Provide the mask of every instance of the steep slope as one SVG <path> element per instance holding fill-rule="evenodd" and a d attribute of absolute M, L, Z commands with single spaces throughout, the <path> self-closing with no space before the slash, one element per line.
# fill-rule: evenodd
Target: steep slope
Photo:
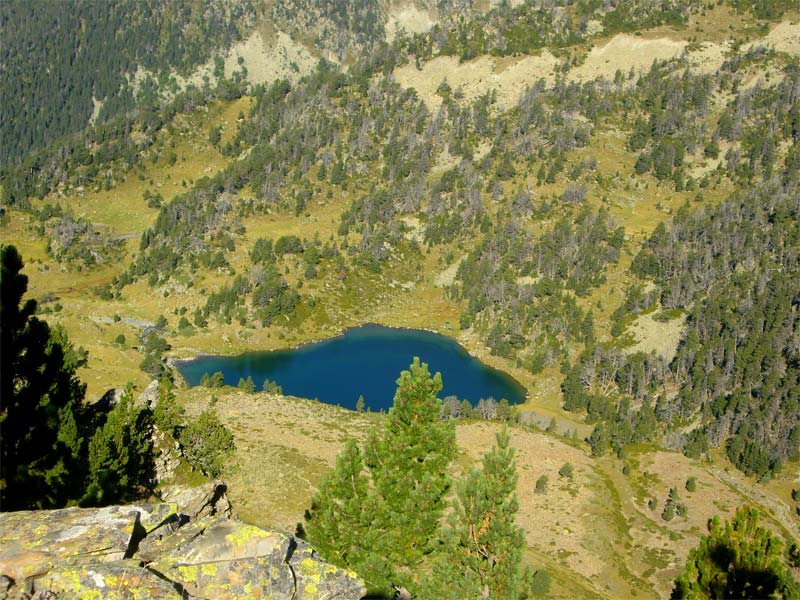
<path fill-rule="evenodd" d="M 223 83 L 161 100 L 149 110 L 73 135 L 4 177 L 3 237 L 20 245 L 47 319 L 65 324 L 74 340 L 90 349 L 90 365 L 83 373 L 94 396 L 128 378 L 141 385 L 165 369 L 162 357 L 286 347 L 317 339 L 367 321 L 431 328 L 456 338 L 476 356 L 514 375 L 529 391 L 526 422 L 553 423 L 563 438 L 575 432 L 589 444 L 525 431 L 518 443 L 528 469 L 520 489 L 532 564 L 548 564 L 564 594 L 571 576 L 587 596 L 663 595 L 709 515 L 730 513 L 747 498 L 769 508 L 775 527 L 797 536 L 792 520 L 800 415 L 797 402 L 798 212 L 800 120 L 798 12 L 763 14 L 763 3 L 555 3 L 463 9 L 463 20 L 426 5 L 353 6 L 347 12 L 308 2 L 273 4 L 268 8 L 279 29 L 261 20 L 245 40 L 225 51 Z M 232 470 L 248 517 L 293 526 L 346 434 L 370 427 L 369 419 L 295 410 L 283 400 L 215 390 L 218 408 L 241 441 Z M 587 488 L 560 481 L 552 497 L 540 498 L 529 489 L 541 467 L 555 481 L 562 462 L 572 461 Z M 459 433 L 473 461 L 495 425 L 465 419 Z M 279 474 L 284 491 L 299 479 L 295 494 L 268 496 L 258 482 L 263 469 Z M 145 363 L 148 331 L 155 331 L 173 348 Z M 663 509 L 673 487 L 689 513 L 671 515 Z M 188 390 L 187 402 L 202 408 L 209 400 L 207 390 Z M 270 56 L 258 80 L 269 85 L 250 85 L 259 56 Z M 684 495 L 683 470 L 703 483 Z M 291 12 L 317 15 L 318 30 Z M 360 29 L 363 10 L 375 18 Z M 246 416 L 265 413 L 257 424 Z"/>
<path fill-rule="evenodd" d="M 130 84 L 134 74 L 141 67 L 162 76 L 175 70 L 185 74 L 214 54 L 239 39 L 246 30 L 254 25 L 257 14 L 255 2 L 230 2 L 226 0 L 208 0 L 198 3 L 151 0 L 147 2 L 130 1 L 101 3 L 83 1 L 71 3 L 69 10 L 57 3 L 12 1 L 0 5 L 0 34 L 4 40 L 0 62 L 0 101 L 4 107 L 3 125 L 0 129 L 0 169 L 15 164 L 30 152 L 48 145 L 63 135 L 84 129 L 91 119 L 103 121 L 135 108 L 137 99 L 144 102 L 147 91 Z"/>

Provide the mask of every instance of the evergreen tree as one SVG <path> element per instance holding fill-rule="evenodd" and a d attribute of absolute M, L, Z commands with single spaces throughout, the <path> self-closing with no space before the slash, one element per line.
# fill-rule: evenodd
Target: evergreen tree
<path fill-rule="evenodd" d="M 397 382 L 398 388 L 382 432 L 368 440 L 365 451 L 366 461 L 371 473 L 376 497 L 373 527 L 382 533 L 376 541 L 375 551 L 393 566 L 393 573 L 383 573 L 375 583 L 385 586 L 389 584 L 413 586 L 414 572 L 424 556 L 432 551 L 437 540 L 436 535 L 450 485 L 447 468 L 454 456 L 455 444 L 455 431 L 453 421 L 440 419 L 441 402 L 436 396 L 442 388 L 441 373 L 431 376 L 427 365 L 415 357 L 409 371 L 403 371 Z"/>
<path fill-rule="evenodd" d="M 221 472 L 225 457 L 235 449 L 233 435 L 225 426 L 213 410 L 207 410 L 202 412 L 196 420 L 191 422 L 180 431 L 179 440 L 186 458 L 192 468 L 197 469 L 211 477 L 217 477 Z"/>
<path fill-rule="evenodd" d="M 521 566 L 525 543 L 524 532 L 515 522 L 518 505 L 516 486 L 518 479 L 513 449 L 509 445 L 509 433 L 505 430 L 497 434 L 495 446 L 483 456 L 482 469 L 473 469 L 459 484 L 445 537 L 447 550 L 441 554 L 440 560 L 433 572 L 434 583 L 430 586 L 436 598 L 501 598 L 510 600 L 527 597 L 528 579 Z"/>
<path fill-rule="evenodd" d="M 436 397 L 442 386 L 440 374 L 430 375 L 427 365 L 415 358 L 409 370 L 401 372 L 393 405 L 382 430 L 367 440 L 363 455 L 354 441 L 348 442 L 339 457 L 334 471 L 325 479 L 306 514 L 305 527 L 307 537 L 328 559 L 355 570 L 379 593 L 389 593 L 393 587 L 417 588 L 420 566 L 426 556 L 439 546 L 439 524 L 451 482 L 446 472 L 455 452 L 455 433 L 453 421 L 440 419 L 441 401 Z"/>
<path fill-rule="evenodd" d="M 709 535 L 702 537 L 699 546 L 690 551 L 683 573 L 677 578 L 672 594 L 673 599 L 694 598 L 796 598 L 800 595 L 800 587 L 791 574 L 784 561 L 783 545 L 779 538 L 766 529 L 758 525 L 759 512 L 751 507 L 741 507 L 736 513 L 732 521 L 722 525 L 718 517 L 713 517 L 708 524 Z"/>
<path fill-rule="evenodd" d="M 318 492 L 312 498 L 311 507 L 305 514 L 305 536 L 327 560 L 344 565 L 357 565 L 363 562 L 365 551 L 365 528 L 369 513 L 369 482 L 364 470 L 363 456 L 355 440 L 349 439 L 338 457 L 334 470 L 323 479 Z"/>
<path fill-rule="evenodd" d="M 264 382 L 262 387 L 263 391 L 272 394 L 283 394 L 283 390 L 281 385 L 276 381 L 271 380 L 266 378 Z"/>
<path fill-rule="evenodd" d="M 179 431 L 184 421 L 184 408 L 177 403 L 174 392 L 174 385 L 172 381 L 169 377 L 163 377 L 159 382 L 158 392 L 159 396 L 155 407 L 153 416 L 154 424 L 162 431 L 176 438 Z"/>
<path fill-rule="evenodd" d="M 255 384 L 251 375 L 246 378 L 240 378 L 237 387 L 242 390 L 248 393 L 254 393 L 256 389 Z"/>
<path fill-rule="evenodd" d="M 4 510 L 61 506 L 79 489 L 81 484 L 79 456 L 83 447 L 76 419 L 86 387 L 76 377 L 76 369 L 85 364 L 85 357 L 73 350 L 63 330 L 51 330 L 47 324 L 35 317 L 36 301 L 29 299 L 20 305 L 27 290 L 27 277 L 20 273 L 23 266 L 22 259 L 14 245 L 0 247 L 0 396 L 2 400 L 0 411 L 0 502 Z"/>
<path fill-rule="evenodd" d="M 133 386 L 129 382 L 119 402 L 109 413 L 103 426 L 97 430 L 90 440 L 88 448 L 89 483 L 80 504 L 99 505 L 127 501 L 142 494 L 138 493 L 151 482 L 154 470 L 152 444 L 152 414 L 147 408 L 136 406 L 133 396 Z"/>

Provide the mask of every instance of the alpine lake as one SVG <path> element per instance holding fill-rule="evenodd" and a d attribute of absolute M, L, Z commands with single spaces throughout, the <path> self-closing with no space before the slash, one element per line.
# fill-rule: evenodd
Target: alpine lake
<path fill-rule="evenodd" d="M 373 324 L 369 324 L 347 330 L 340 336 L 291 349 L 248 353 L 235 356 L 205 356 L 176 362 L 175 366 L 189 385 L 198 385 L 204 374 L 222 373 L 226 385 L 237 385 L 241 378 L 251 377 L 259 391 L 266 379 L 279 383 L 286 395 L 313 399 L 354 410 L 359 396 L 363 396 L 366 408 L 373 411 L 387 411 L 392 406 L 398 378 L 402 370 L 407 370 L 415 357 L 428 364 L 431 374 L 442 373 L 443 388 L 438 397 L 456 396 L 460 400 L 468 399 L 474 406 L 482 398 L 507 399 L 512 405 L 524 402 L 526 394 L 525 388 L 508 375 L 484 364 L 470 355 L 455 340 L 438 334 L 421 330 L 391 328 Z"/>

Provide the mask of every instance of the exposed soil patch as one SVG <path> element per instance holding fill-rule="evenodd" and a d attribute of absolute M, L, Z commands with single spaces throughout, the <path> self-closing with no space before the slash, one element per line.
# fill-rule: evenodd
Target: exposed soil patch
<path fill-rule="evenodd" d="M 391 43 L 400 32 L 404 32 L 408 34 L 421 33 L 425 32 L 432 28 L 436 21 L 427 13 L 420 10 L 414 5 L 399 7 L 390 12 L 385 25 L 387 43 Z"/>

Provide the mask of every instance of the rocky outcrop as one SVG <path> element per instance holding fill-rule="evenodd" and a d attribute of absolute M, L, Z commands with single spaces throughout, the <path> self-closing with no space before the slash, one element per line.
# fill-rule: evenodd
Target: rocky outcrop
<path fill-rule="evenodd" d="M 153 379 L 146 387 L 137 399 L 137 406 L 143 408 L 147 408 L 154 411 L 159 399 L 159 382 L 157 379 Z"/>
<path fill-rule="evenodd" d="M 309 545 L 289 534 L 261 529 L 231 517 L 223 485 L 215 484 L 205 488 L 169 490 L 164 497 L 173 501 L 159 503 L 87 509 L 73 508 L 49 511 L 24 511 L 0 514 L 0 599 L 65 597 L 87 599 L 205 598 L 219 600 L 238 598 L 335 599 L 355 599 L 363 596 L 366 590 L 354 574 L 324 562 Z"/>
<path fill-rule="evenodd" d="M 205 485 L 193 487 L 187 487 L 179 485 L 164 485 L 159 490 L 159 496 L 162 501 L 178 506 L 181 514 L 194 521 L 209 517 L 233 517 L 232 505 L 226 496 L 227 486 L 219 480 Z"/>

